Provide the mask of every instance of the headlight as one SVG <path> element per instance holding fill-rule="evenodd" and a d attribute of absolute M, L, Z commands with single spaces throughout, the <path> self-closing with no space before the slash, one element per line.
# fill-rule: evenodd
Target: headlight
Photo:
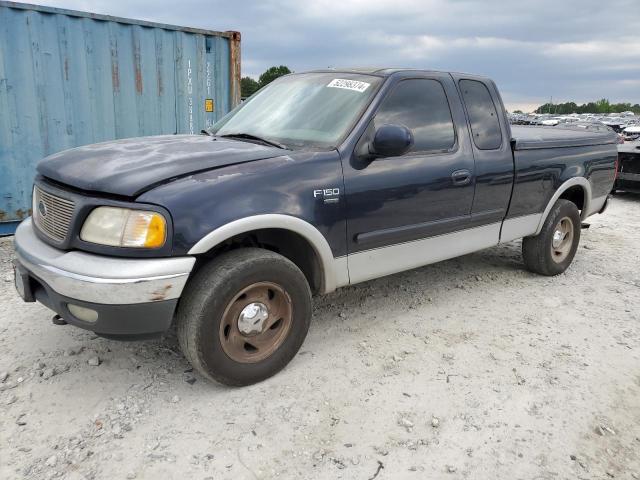
<path fill-rule="evenodd" d="M 99 244 L 118 247 L 145 248 L 158 248 L 163 246 L 166 240 L 166 219 L 160 214 L 155 212 L 112 207 L 98 207 L 91 212 L 85 221 L 80 233 L 80 238 L 84 241 Z"/>

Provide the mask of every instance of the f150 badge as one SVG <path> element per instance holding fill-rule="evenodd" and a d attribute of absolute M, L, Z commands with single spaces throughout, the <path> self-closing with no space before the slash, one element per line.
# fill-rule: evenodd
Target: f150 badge
<path fill-rule="evenodd" d="M 313 191 L 314 198 L 323 198 L 325 203 L 335 203 L 339 202 L 339 198 L 340 192 L 339 188 L 327 188 L 325 189 L 317 189 Z"/>

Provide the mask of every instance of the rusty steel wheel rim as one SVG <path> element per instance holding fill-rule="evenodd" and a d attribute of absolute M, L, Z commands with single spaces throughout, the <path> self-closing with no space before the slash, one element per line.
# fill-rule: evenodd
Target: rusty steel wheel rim
<path fill-rule="evenodd" d="M 248 286 L 236 294 L 227 306 L 223 314 L 219 334 L 220 340 L 223 350 L 228 357 L 239 363 L 255 363 L 265 359 L 274 353 L 282 344 L 289 333 L 292 323 L 293 310 L 290 295 L 280 286 L 271 282 L 259 282 Z"/>
<path fill-rule="evenodd" d="M 564 217 L 555 225 L 551 246 L 551 250 L 552 258 L 556 263 L 560 263 L 568 257 L 572 247 L 574 235 L 574 228 L 573 223 L 569 217 Z"/>

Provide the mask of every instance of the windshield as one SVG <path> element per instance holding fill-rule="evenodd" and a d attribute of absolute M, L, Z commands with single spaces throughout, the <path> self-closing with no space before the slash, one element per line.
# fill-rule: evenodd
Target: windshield
<path fill-rule="evenodd" d="M 368 104 L 383 79 L 371 75 L 337 73 L 315 73 L 295 74 L 280 78 L 258 92 L 224 117 L 208 131 L 212 134 L 222 136 L 242 135 L 256 137 L 283 145 L 288 148 L 303 147 L 335 148 L 349 132 L 361 113 Z"/>

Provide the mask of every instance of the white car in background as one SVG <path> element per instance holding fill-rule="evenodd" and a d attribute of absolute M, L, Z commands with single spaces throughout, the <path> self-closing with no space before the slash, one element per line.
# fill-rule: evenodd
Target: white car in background
<path fill-rule="evenodd" d="M 632 141 L 640 139 L 640 125 L 632 125 L 634 126 L 628 126 L 622 131 L 625 141 Z"/>

